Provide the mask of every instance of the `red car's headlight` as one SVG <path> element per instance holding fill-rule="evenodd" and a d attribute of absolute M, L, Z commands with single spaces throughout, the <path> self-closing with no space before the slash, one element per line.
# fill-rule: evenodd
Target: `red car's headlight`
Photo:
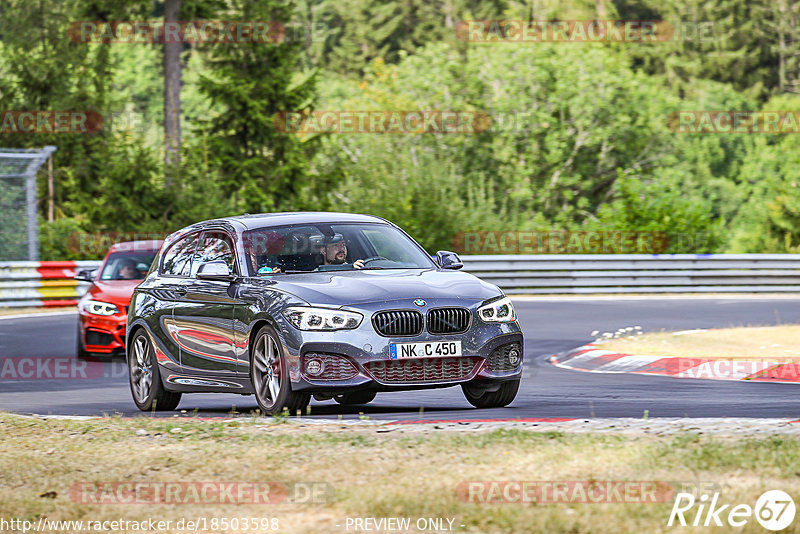
<path fill-rule="evenodd" d="M 118 314 L 119 310 L 117 306 L 113 304 L 94 300 L 89 300 L 82 302 L 83 310 L 90 314 L 104 316 L 108 316 Z"/>

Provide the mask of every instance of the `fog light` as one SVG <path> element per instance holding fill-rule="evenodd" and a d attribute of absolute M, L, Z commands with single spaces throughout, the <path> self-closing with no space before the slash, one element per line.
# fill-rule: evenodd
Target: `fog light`
<path fill-rule="evenodd" d="M 316 359 L 311 359 L 306 361 L 305 368 L 306 373 L 311 376 L 317 376 L 321 375 L 324 370 L 323 364 L 320 360 Z"/>
<path fill-rule="evenodd" d="M 515 348 L 509 351 L 508 356 L 508 360 L 510 365 L 514 366 L 518 365 L 518 364 L 520 360 L 520 355 L 519 351 Z"/>

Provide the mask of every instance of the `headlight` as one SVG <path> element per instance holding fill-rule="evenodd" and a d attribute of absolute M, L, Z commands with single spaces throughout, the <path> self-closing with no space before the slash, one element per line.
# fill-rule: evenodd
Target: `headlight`
<path fill-rule="evenodd" d="M 321 308 L 305 307 L 290 307 L 283 312 L 284 316 L 297 328 L 301 330 L 329 330 L 352 329 L 357 328 L 363 319 L 363 315 L 359 313 L 339 310 Z"/>
<path fill-rule="evenodd" d="M 515 311 L 511 301 L 508 297 L 504 297 L 482 306 L 478 308 L 478 315 L 484 322 L 511 322 L 516 320 Z"/>
<path fill-rule="evenodd" d="M 91 314 L 105 316 L 113 315 L 119 313 L 119 310 L 116 305 L 109 303 L 91 300 L 88 300 L 83 303 L 83 310 Z"/>

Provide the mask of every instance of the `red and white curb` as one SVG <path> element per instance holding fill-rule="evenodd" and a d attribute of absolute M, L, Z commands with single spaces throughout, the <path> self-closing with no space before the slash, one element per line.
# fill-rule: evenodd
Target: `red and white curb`
<path fill-rule="evenodd" d="M 51 307 L 74 306 L 79 298 L 83 296 L 89 287 L 89 283 L 75 280 L 76 273 L 83 269 L 97 269 L 101 262 L 97 261 L 22 261 L 20 262 L 0 262 L 0 307 L 5 308 L 28 307 Z"/>
<path fill-rule="evenodd" d="M 623 354 L 601 349 L 594 342 L 567 352 L 552 356 L 550 360 L 552 364 L 558 367 L 587 372 L 602 373 L 620 373 L 658 375 L 680 378 L 763 382 L 800 383 L 800 360 L 764 360 L 693 358 L 648 356 Z"/>

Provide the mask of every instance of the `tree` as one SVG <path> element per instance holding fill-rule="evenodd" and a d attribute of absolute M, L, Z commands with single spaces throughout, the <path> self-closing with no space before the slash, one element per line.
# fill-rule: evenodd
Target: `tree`
<path fill-rule="evenodd" d="M 742 150 L 739 176 L 741 184 L 742 206 L 733 222 L 730 252 L 765 252 L 776 253 L 787 252 L 796 253 L 800 252 L 800 168 L 800 142 L 795 134 L 765 135 L 754 136 L 754 142 Z M 764 105 L 763 110 L 788 110 L 799 109 L 800 97 L 792 94 L 776 96 Z"/>
<path fill-rule="evenodd" d="M 647 46 L 627 47 L 630 55 L 643 71 L 652 74 L 665 74 L 674 90 L 681 95 L 691 90 L 691 86 L 696 79 L 707 79 L 730 84 L 751 98 L 766 100 L 779 86 L 779 73 L 778 32 L 773 21 L 780 17 L 775 0 L 615 0 L 621 19 L 663 19 L 672 26 L 674 33 L 668 41 Z"/>
<path fill-rule="evenodd" d="M 0 19 L 3 58 L 0 62 L 0 110 L 74 110 L 107 114 L 111 100 L 113 68 L 109 44 L 69 40 L 70 29 L 76 21 L 95 21 L 124 20 L 145 15 L 148 11 L 150 2 L 141 0 L 121 0 L 112 4 L 86 0 L 41 0 L 34 2 L 19 0 L 6 0 L 2 5 L 3 15 Z M 114 149 L 135 142 L 129 139 L 117 138 L 109 127 L 97 132 L 61 134 L 44 133 L 3 135 L 3 145 L 26 148 L 56 145 L 59 149 L 54 156 L 54 173 L 56 180 L 57 211 L 65 215 L 90 213 L 89 206 L 102 203 L 106 192 L 98 187 L 100 176 L 109 179 L 110 186 L 115 187 L 114 175 L 107 172 L 115 156 L 133 152 Z M 91 221 L 99 225 L 108 223 L 113 221 Z M 142 176 L 143 184 L 149 180 Z"/>
<path fill-rule="evenodd" d="M 306 110 L 312 105 L 315 88 L 314 74 L 296 75 L 296 68 L 302 53 L 302 43 L 285 41 L 271 43 L 254 42 L 214 43 L 205 47 L 210 71 L 199 79 L 200 89 L 223 112 L 207 121 L 209 165 L 218 173 L 220 186 L 225 193 L 236 199 L 238 207 L 247 211 L 266 211 L 293 207 L 298 196 L 309 180 L 308 171 L 312 143 L 303 143 L 297 136 L 278 131 L 274 122 L 278 112 Z M 293 12 L 289 2 L 282 0 L 230 0 L 228 14 L 232 20 L 249 21 L 276 21 L 286 24 L 292 20 Z"/>
<path fill-rule="evenodd" d="M 457 42 L 456 26 L 463 19 L 503 18 L 514 2 L 503 0 L 353 0 L 346 2 L 339 0 L 300 0 L 300 12 L 304 23 L 313 30 L 309 53 L 316 64 L 323 65 L 329 71 L 357 76 L 377 57 L 394 64 L 407 54 L 412 54 L 418 49 L 434 41 Z"/>
<path fill-rule="evenodd" d="M 165 183 L 168 188 L 173 184 L 180 169 L 181 137 L 181 64 L 180 57 L 183 46 L 182 41 L 174 42 L 165 39 L 164 48 L 164 123 L 165 145 Z M 178 22 L 181 6 L 181 0 L 165 0 L 164 15 L 165 24 Z"/>

